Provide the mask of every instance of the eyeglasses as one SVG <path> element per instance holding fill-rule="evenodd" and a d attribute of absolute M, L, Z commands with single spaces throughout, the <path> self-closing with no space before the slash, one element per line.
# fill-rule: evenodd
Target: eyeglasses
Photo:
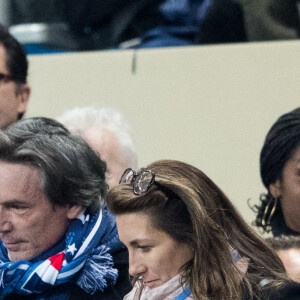
<path fill-rule="evenodd" d="M 12 76 L 8 74 L 5 74 L 0 72 L 0 82 L 3 81 L 5 82 L 12 81 L 14 80 Z"/>
<path fill-rule="evenodd" d="M 129 168 L 124 171 L 123 175 L 122 175 L 119 183 L 132 184 L 134 194 L 139 195 L 143 193 L 147 192 L 151 185 L 154 183 L 155 175 L 151 170 L 142 169 L 138 172 L 136 173 L 133 169 Z"/>

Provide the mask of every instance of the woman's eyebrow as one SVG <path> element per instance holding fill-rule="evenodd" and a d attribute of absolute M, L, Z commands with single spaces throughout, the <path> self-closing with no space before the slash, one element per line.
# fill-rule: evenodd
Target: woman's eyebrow
<path fill-rule="evenodd" d="M 141 243 L 147 242 L 151 241 L 148 239 L 137 239 L 130 241 L 129 245 L 130 244 L 132 246 L 137 246 Z"/>

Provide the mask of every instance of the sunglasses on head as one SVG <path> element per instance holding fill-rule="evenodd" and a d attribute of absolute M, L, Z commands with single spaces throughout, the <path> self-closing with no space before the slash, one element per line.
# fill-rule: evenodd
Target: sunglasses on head
<path fill-rule="evenodd" d="M 133 186 L 133 190 L 134 194 L 139 195 L 148 191 L 152 184 L 154 183 L 155 175 L 151 170 L 143 169 L 143 168 L 136 172 L 133 169 L 129 168 L 124 171 L 123 175 L 122 175 L 119 183 L 131 184 Z"/>

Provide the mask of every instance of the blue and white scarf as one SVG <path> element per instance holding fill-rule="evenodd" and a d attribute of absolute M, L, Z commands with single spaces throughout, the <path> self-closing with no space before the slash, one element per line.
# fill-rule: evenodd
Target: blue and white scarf
<path fill-rule="evenodd" d="M 118 249 L 124 247 L 121 243 L 118 236 L 116 227 L 115 218 L 110 212 L 103 208 L 97 213 L 92 215 L 82 211 L 80 215 L 72 221 L 71 225 L 66 237 L 64 250 L 48 258 L 48 259 L 35 262 L 25 261 L 12 262 L 8 259 L 6 249 L 0 240 L 0 299 L 2 299 L 7 295 L 13 293 L 27 295 L 34 293 L 42 293 L 54 286 L 59 285 L 74 280 L 74 276 L 80 274 L 76 277 L 77 285 L 88 293 L 92 294 L 98 290 L 103 291 L 104 288 L 110 284 L 114 284 L 118 276 L 118 271 L 113 266 L 113 260 L 110 251 L 114 252 Z"/>

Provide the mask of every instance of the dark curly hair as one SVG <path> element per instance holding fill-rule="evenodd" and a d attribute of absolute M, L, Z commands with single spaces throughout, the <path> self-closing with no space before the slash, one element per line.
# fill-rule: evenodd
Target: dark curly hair
<path fill-rule="evenodd" d="M 260 172 L 262 181 L 268 192 L 260 195 L 260 203 L 253 208 L 257 214 L 253 224 L 267 232 L 271 229 L 274 234 L 274 229 L 277 225 L 276 223 L 283 218 L 280 202 L 280 200 L 277 206 L 276 211 L 269 224 L 264 224 L 262 222 L 266 208 L 270 201 L 270 208 L 275 200 L 272 196 L 269 189 L 270 185 L 282 179 L 283 168 L 291 157 L 296 149 L 300 144 L 300 107 L 299 107 L 279 117 L 270 129 L 265 139 L 265 141 L 260 154 Z M 269 219 L 269 213 L 264 218 Z"/>

